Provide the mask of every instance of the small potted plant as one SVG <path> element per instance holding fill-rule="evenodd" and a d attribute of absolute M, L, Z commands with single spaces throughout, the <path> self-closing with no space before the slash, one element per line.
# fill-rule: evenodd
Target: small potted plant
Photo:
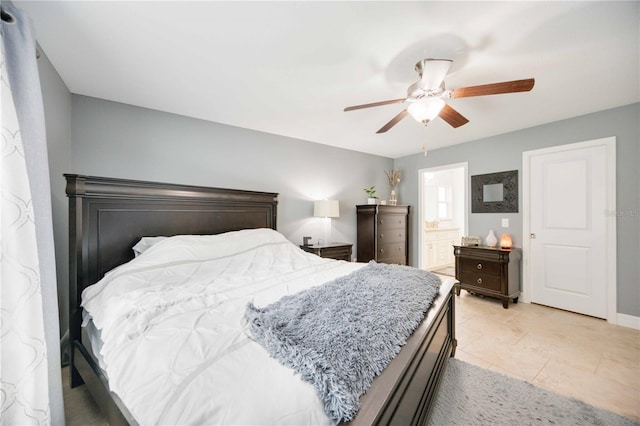
<path fill-rule="evenodd" d="M 377 199 L 375 185 L 368 188 L 364 188 L 365 193 L 367 194 L 368 198 L 367 200 L 368 204 L 377 204 Z"/>

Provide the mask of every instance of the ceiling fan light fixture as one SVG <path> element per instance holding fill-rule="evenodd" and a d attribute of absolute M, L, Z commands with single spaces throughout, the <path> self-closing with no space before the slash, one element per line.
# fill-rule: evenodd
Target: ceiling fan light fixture
<path fill-rule="evenodd" d="M 420 61 L 414 66 L 419 76 L 419 80 L 410 85 L 405 98 L 396 99 L 346 107 L 343 111 L 347 111 L 398 103 L 409 103 L 408 107 L 402 110 L 375 133 L 385 133 L 407 116 L 411 115 L 415 120 L 426 126 L 432 120 L 438 117 L 455 129 L 469 122 L 467 118 L 462 115 L 455 109 L 445 102 L 445 99 L 465 98 L 470 97 L 531 91 L 535 83 L 534 78 L 470 86 L 453 89 L 445 89 L 444 79 L 452 64 L 452 60 L 428 58 Z"/>
<path fill-rule="evenodd" d="M 438 116 L 445 104 L 444 100 L 440 98 L 424 98 L 412 103 L 407 109 L 410 115 L 417 121 L 426 125 L 431 120 Z"/>

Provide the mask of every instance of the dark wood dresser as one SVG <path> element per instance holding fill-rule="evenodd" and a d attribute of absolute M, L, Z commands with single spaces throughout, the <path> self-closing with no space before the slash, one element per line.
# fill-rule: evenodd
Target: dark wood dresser
<path fill-rule="evenodd" d="M 312 253 L 324 258 L 330 258 L 334 259 L 339 260 L 351 261 L 352 248 L 352 244 L 346 243 L 331 243 L 327 244 L 317 245 L 300 246 L 301 249 L 307 252 Z"/>
<path fill-rule="evenodd" d="M 368 262 L 372 260 L 382 263 L 409 265 L 409 220 L 410 206 L 406 205 L 393 206 L 387 205 L 357 205 L 357 262 Z"/>
<path fill-rule="evenodd" d="M 504 249 L 481 246 L 454 246 L 455 264 L 455 272 L 456 278 L 459 282 L 456 286 L 456 294 L 460 296 L 460 290 L 464 289 L 470 292 L 501 299 L 504 308 L 507 309 L 510 300 L 517 304 L 520 293 L 520 268 L 521 252 L 520 248 Z"/>

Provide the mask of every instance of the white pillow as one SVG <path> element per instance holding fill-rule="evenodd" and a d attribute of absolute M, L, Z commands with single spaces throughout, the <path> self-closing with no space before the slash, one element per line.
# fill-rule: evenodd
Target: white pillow
<path fill-rule="evenodd" d="M 135 257 L 137 257 L 145 251 L 154 245 L 169 237 L 161 236 L 154 237 L 142 237 L 139 242 L 134 245 L 132 249 L 133 249 Z"/>

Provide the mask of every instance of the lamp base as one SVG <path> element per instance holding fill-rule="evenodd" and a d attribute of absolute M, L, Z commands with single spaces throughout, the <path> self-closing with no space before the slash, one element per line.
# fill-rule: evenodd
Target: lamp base
<path fill-rule="evenodd" d="M 327 244 L 330 242 L 331 234 L 331 218 L 327 217 L 323 218 L 321 218 L 322 226 L 320 234 L 321 236 L 318 240 L 318 244 Z"/>

